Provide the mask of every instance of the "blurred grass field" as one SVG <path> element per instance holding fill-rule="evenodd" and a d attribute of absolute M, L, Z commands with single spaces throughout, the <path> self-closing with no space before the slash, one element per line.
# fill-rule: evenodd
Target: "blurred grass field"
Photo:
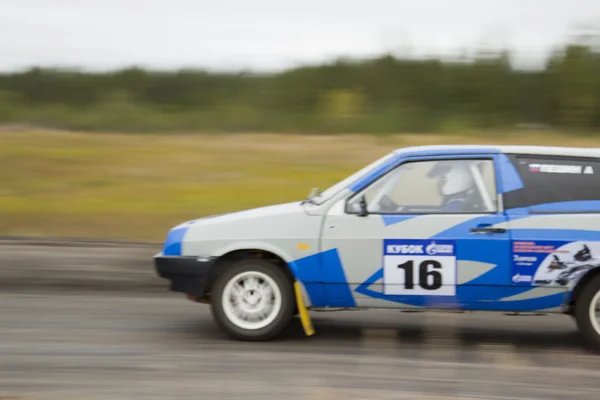
<path fill-rule="evenodd" d="M 0 131 L 0 235 L 82 237 L 161 241 L 170 227 L 185 220 L 209 215 L 305 198 L 312 187 L 326 188 L 368 163 L 396 148 L 406 146 L 444 143 L 565 145 L 592 147 L 600 147 L 600 136 L 567 136 L 556 133 L 536 133 L 490 134 L 484 137 L 467 135 L 391 135 L 385 136 L 343 135 L 239 134 L 200 135 L 88 134 L 65 132 L 29 131 Z"/>

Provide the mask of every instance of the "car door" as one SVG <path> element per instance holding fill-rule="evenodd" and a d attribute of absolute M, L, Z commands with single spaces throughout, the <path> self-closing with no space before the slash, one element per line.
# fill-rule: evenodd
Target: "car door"
<path fill-rule="evenodd" d="M 506 217 L 500 209 L 497 191 L 497 154 L 479 154 L 479 155 L 415 157 L 403 159 L 390 171 L 374 179 L 364 188 L 333 206 L 325 217 L 321 246 L 325 256 L 322 266 L 329 303 L 334 306 L 387 307 L 429 307 L 474 308 L 489 307 L 508 284 L 510 243 L 506 227 L 494 227 L 507 221 Z M 459 205 L 460 196 L 441 196 L 440 187 L 457 187 L 461 185 L 458 181 L 444 182 L 443 168 L 466 171 L 470 174 L 470 192 L 463 192 L 465 199 Z M 443 173 L 436 175 L 436 169 Z"/>
<path fill-rule="evenodd" d="M 584 274 L 600 265 L 600 161 L 594 158 L 525 154 L 514 154 L 510 158 L 518 183 L 511 192 L 506 192 L 504 202 L 509 220 L 506 226 L 510 229 L 512 241 L 512 284 L 520 289 L 520 310 L 526 311 L 559 309 L 565 300 L 565 292 L 570 291 Z"/>

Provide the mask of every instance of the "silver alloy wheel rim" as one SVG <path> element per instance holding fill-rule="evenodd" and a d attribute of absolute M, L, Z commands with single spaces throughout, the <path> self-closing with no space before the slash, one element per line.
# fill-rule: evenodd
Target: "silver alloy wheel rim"
<path fill-rule="evenodd" d="M 227 319 L 237 327 L 247 330 L 255 330 L 263 328 L 273 322 L 281 310 L 282 304 L 282 298 L 280 289 L 274 280 L 266 274 L 255 271 L 246 271 L 235 276 L 229 280 L 224 289 L 221 300 L 224 312 Z"/>
<path fill-rule="evenodd" d="M 589 311 L 589 316 L 593 327 L 597 335 L 600 335 L 600 291 L 598 291 L 593 298 L 590 304 Z"/>

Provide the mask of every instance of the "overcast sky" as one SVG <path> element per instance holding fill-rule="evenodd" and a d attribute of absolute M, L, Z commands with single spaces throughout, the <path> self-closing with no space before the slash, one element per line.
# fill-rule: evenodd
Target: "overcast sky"
<path fill-rule="evenodd" d="M 523 65 L 539 62 L 550 48 L 565 41 L 580 24 L 600 23 L 600 0 L 286 0 L 0 0 L 0 70 L 13 70 L 34 66 L 60 66 L 90 69 L 111 69 L 134 65 L 165 69 L 192 67 L 219 69 L 240 69 L 271 70 L 348 55 L 353 57 L 368 56 L 385 52 L 409 52 L 414 55 L 456 53 L 462 48 L 471 49 L 483 46 L 507 47 L 516 50 L 519 63 Z"/>

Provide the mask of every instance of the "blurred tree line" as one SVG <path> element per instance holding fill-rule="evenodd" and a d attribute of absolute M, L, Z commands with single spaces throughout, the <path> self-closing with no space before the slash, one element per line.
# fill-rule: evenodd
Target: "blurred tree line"
<path fill-rule="evenodd" d="M 191 70 L 160 72 L 132 68 L 114 72 L 98 73 L 34 68 L 27 71 L 0 75 L 0 123 L 24 123 L 40 126 L 81 130 L 155 131 L 260 131 L 333 132 L 449 132 L 467 129 L 508 128 L 530 125 L 570 130 L 600 130 L 600 52 L 594 45 L 579 42 L 568 44 L 550 56 L 544 68 L 535 70 L 520 70 L 512 67 L 509 52 L 481 53 L 468 60 L 451 61 L 439 59 L 413 60 L 386 56 L 365 60 L 342 60 L 320 65 L 302 67 L 274 74 L 219 73 Z"/>

